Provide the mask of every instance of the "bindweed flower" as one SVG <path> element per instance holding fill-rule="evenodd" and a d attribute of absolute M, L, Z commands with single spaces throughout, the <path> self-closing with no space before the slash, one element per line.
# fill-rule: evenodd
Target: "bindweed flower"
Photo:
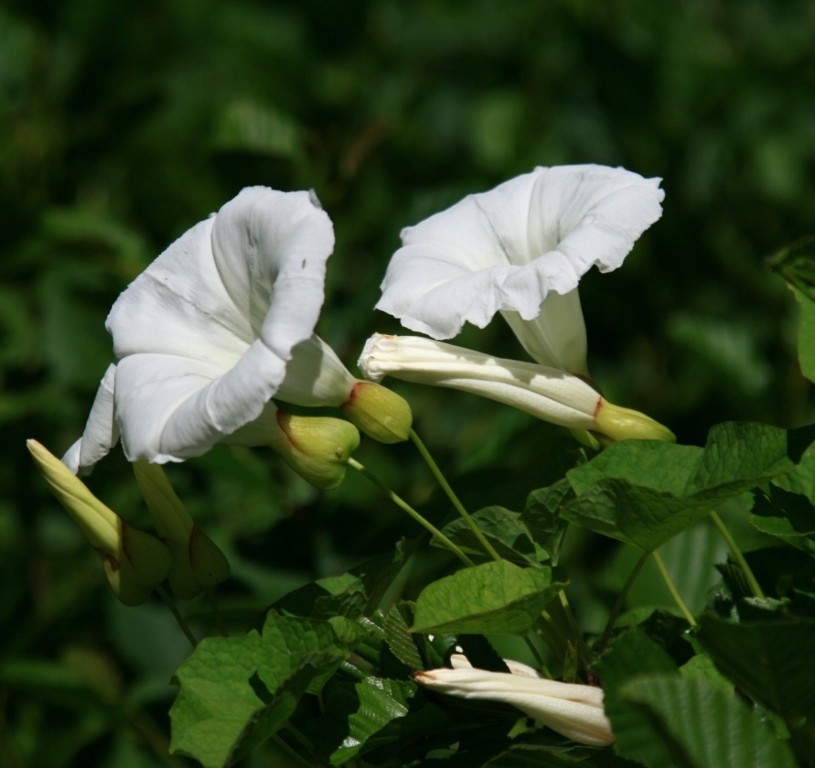
<path fill-rule="evenodd" d="M 28 439 L 27 446 L 35 462 L 54 494 L 101 557 L 108 581 L 118 599 L 127 606 L 135 606 L 144 602 L 150 594 L 167 576 L 171 569 L 172 559 L 170 552 L 159 540 L 129 525 L 94 496 L 86 486 L 61 462 L 36 441 Z"/>
<path fill-rule="evenodd" d="M 627 170 L 594 165 L 577 165 L 535 169 L 484 193 L 469 195 L 452 207 L 402 231 L 403 246 L 394 254 L 387 270 L 377 308 L 397 317 L 405 327 L 443 341 L 457 336 L 466 321 L 483 328 L 500 311 L 530 356 L 543 366 L 587 376 L 585 327 L 577 289 L 580 279 L 594 264 L 604 273 L 619 267 L 642 232 L 660 217 L 663 191 L 659 189 L 660 179 L 647 179 Z"/>
<path fill-rule="evenodd" d="M 382 296 L 376 307 L 396 316 L 406 328 L 430 335 L 436 343 L 414 337 L 375 336 L 367 343 L 359 364 L 366 376 L 377 382 L 386 375 L 417 382 L 455 388 L 494 399 L 570 429 L 587 444 L 599 447 L 589 431 L 606 443 L 629 438 L 675 440 L 673 433 L 645 415 L 609 404 L 587 381 L 586 332 L 577 287 L 581 277 L 594 264 L 603 272 L 619 267 L 641 233 L 661 216 L 659 179 L 646 179 L 629 171 L 593 165 L 537 168 L 482 194 L 470 195 L 455 205 L 402 232 L 403 246 L 394 254 L 382 284 Z M 437 342 L 457 335 L 466 321 L 483 328 L 500 311 L 535 364 L 499 359 Z"/>
<path fill-rule="evenodd" d="M 599 747 L 611 745 L 615 740 L 610 723 L 604 712 L 602 689 L 591 686 L 558 682 L 543 678 L 533 669 L 517 662 L 506 661 L 511 673 L 492 672 L 473 668 L 464 656 L 455 653 L 451 659 L 454 669 L 443 668 L 414 673 L 414 679 L 425 687 L 461 698 L 501 702 L 516 707 L 529 717 L 578 743 Z"/>
<path fill-rule="evenodd" d="M 181 599 L 190 599 L 205 591 L 210 591 L 229 576 L 230 570 L 228 562 L 223 553 L 196 524 L 173 489 L 161 466 L 141 461 L 133 464 L 133 469 L 157 532 L 172 555 L 173 563 L 167 578 L 174 594 Z"/>
<path fill-rule="evenodd" d="M 345 407 L 359 384 L 328 346 L 313 333 L 323 300 L 326 262 L 335 244 L 332 224 L 313 194 L 254 187 L 245 189 L 216 214 L 194 226 L 162 254 L 118 297 L 105 324 L 113 337 L 115 360 L 104 376 L 83 435 L 63 459 L 73 471 L 88 471 L 120 438 L 128 460 L 166 463 L 204 454 L 217 442 L 280 446 L 290 433 L 281 428 L 272 397 L 300 405 Z M 377 423 L 376 414 L 363 411 L 368 423 Z M 359 408 L 345 408 L 349 418 L 356 419 Z M 324 418 L 321 427 L 310 432 L 314 440 L 325 428 Z M 284 449 L 283 454 L 296 454 L 296 446 Z M 393 429 L 383 430 L 391 438 Z"/>
<path fill-rule="evenodd" d="M 611 441 L 635 437 L 649 439 L 672 440 L 673 436 L 669 430 L 643 414 L 613 405 L 582 379 L 559 370 L 532 363 L 497 358 L 472 350 L 421 337 L 376 334 L 367 341 L 358 364 L 365 376 L 377 382 L 388 375 L 411 382 L 451 388 L 489 398 L 524 411 L 549 422 L 575 430 L 587 430 Z"/>

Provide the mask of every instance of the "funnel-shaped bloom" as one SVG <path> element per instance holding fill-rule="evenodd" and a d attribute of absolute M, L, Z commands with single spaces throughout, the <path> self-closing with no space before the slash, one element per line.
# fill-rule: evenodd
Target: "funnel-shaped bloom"
<path fill-rule="evenodd" d="M 612 441 L 630 438 L 655 439 L 671 441 L 675 438 L 668 429 L 641 413 L 613 405 L 582 379 L 559 370 L 532 363 L 497 358 L 472 350 L 420 337 L 375 334 L 367 341 L 358 364 L 365 375 L 376 382 L 388 375 L 411 382 L 451 388 L 489 398 L 524 411 L 549 422 L 575 430 L 588 430 Z"/>
<path fill-rule="evenodd" d="M 619 267 L 641 233 L 660 217 L 663 195 L 658 179 L 646 179 L 625 169 L 591 165 L 540 168 L 506 182 L 485 193 L 469 195 L 454 206 L 402 231 L 403 246 L 394 254 L 386 274 L 377 308 L 394 315 L 408 328 L 441 340 L 457 336 L 465 321 L 484 328 L 498 311 L 504 316 L 530 356 L 540 364 L 574 374 L 587 375 L 585 326 L 576 289 L 581 278 L 594 264 L 604 273 Z"/>
<path fill-rule="evenodd" d="M 517 662 L 507 662 L 512 673 L 492 672 L 473 668 L 464 656 L 454 655 L 451 660 L 455 669 L 444 668 L 414 673 L 414 679 L 425 687 L 462 698 L 501 702 L 512 705 L 544 725 L 574 741 L 591 746 L 607 746 L 616 741 L 603 708 L 603 690 L 597 687 L 559 682 L 541 678 L 536 671 Z"/>
<path fill-rule="evenodd" d="M 172 562 L 171 554 L 163 544 L 153 537 L 129 525 L 93 495 L 87 487 L 61 462 L 36 441 L 28 440 L 27 446 L 34 460 L 53 493 L 100 555 L 109 584 L 120 601 L 126 605 L 133 606 L 143 603 L 149 595 L 168 575 Z"/>
<path fill-rule="evenodd" d="M 110 450 L 120 436 L 127 459 L 163 463 L 201 455 L 219 441 L 264 446 L 286 438 L 271 397 L 306 406 L 345 406 L 358 383 L 331 349 L 313 333 L 324 297 L 325 267 L 334 245 L 333 225 L 313 194 L 306 192 L 281 192 L 262 187 L 247 188 L 215 214 L 180 237 L 127 288 L 113 306 L 106 325 L 113 337 L 115 360 L 101 384 L 82 439 L 70 449 L 63 460 L 73 471 L 89 469 Z"/>

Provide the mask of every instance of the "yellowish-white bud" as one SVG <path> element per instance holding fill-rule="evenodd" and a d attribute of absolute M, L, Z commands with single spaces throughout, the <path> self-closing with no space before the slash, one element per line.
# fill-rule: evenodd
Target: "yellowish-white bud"
<path fill-rule="evenodd" d="M 92 494 L 88 488 L 60 461 L 35 440 L 27 440 L 27 446 L 36 464 L 56 497 L 100 555 L 108 581 L 118 599 L 125 605 L 134 606 L 143 603 L 154 589 L 168 576 L 172 563 L 170 552 L 158 539 L 130 526 Z"/>
<path fill-rule="evenodd" d="M 407 440 L 412 426 L 412 412 L 410 406 L 404 398 L 380 384 L 358 380 L 345 403 L 340 407 L 347 418 L 365 434 L 380 442 L 388 444 Z"/>
<path fill-rule="evenodd" d="M 269 444 L 295 471 L 314 486 L 326 490 L 338 487 L 344 479 L 347 461 L 359 444 L 360 439 L 357 427 L 346 421 L 330 417 L 300 416 L 277 411 L 277 422 L 284 435 Z"/>
<path fill-rule="evenodd" d="M 601 398 L 595 414 L 596 427 L 595 431 L 615 442 L 628 439 L 644 439 L 676 442 L 676 437 L 669 429 L 642 413 L 617 406 Z"/>
<path fill-rule="evenodd" d="M 140 461 L 133 464 L 134 472 L 157 532 L 173 557 L 173 563 L 168 578 L 173 593 L 180 599 L 190 599 L 204 591 L 209 591 L 230 576 L 229 564 L 224 554 L 217 546 L 196 524 L 173 489 L 161 465 Z"/>

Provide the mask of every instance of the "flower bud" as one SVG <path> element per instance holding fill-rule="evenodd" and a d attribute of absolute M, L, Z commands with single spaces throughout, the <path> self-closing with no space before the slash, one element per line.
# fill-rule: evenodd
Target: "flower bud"
<path fill-rule="evenodd" d="M 360 439 L 358 429 L 347 421 L 330 417 L 300 416 L 277 411 L 277 422 L 284 435 L 269 444 L 296 472 L 313 485 L 321 489 L 328 490 L 338 487 L 344 479 L 347 462 L 352 452 L 358 447 Z"/>
<path fill-rule="evenodd" d="M 39 469 L 55 496 L 74 520 L 93 547 L 99 552 L 108 581 L 118 599 L 127 606 L 135 606 L 144 602 L 153 590 L 168 576 L 172 563 L 170 552 L 159 540 L 130 526 L 94 496 L 81 480 L 37 441 L 27 440 L 27 446 Z"/>
<path fill-rule="evenodd" d="M 473 668 L 465 656 L 454 654 L 451 659 L 454 669 L 447 668 L 416 672 L 413 678 L 423 686 L 451 695 L 468 699 L 494 701 L 510 704 L 549 728 L 579 743 L 598 747 L 611 745 L 616 740 L 604 711 L 602 689 L 593 686 L 565 683 L 541 678 L 536 671 L 525 665 L 505 659 L 511 673 L 493 672 Z"/>
<path fill-rule="evenodd" d="M 349 420 L 367 435 L 380 442 L 388 444 L 407 440 L 412 426 L 412 412 L 410 406 L 404 398 L 383 386 L 373 382 L 357 381 L 348 398 L 341 408 Z"/>
<path fill-rule="evenodd" d="M 617 406 L 601 397 L 595 413 L 596 431 L 612 441 L 619 441 L 627 439 L 645 439 L 675 442 L 677 438 L 669 429 L 642 413 Z"/>
<path fill-rule="evenodd" d="M 196 524 L 173 489 L 161 465 L 140 461 L 133 464 L 133 469 L 157 532 L 173 557 L 173 563 L 168 578 L 173 593 L 180 599 L 190 599 L 204 591 L 209 591 L 229 576 L 230 570 L 228 562 L 222 551 L 215 544 Z"/>

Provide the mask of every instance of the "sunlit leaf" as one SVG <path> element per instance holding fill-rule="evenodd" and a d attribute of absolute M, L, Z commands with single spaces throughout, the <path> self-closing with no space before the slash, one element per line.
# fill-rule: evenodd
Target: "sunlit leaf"
<path fill-rule="evenodd" d="M 550 568 L 521 568 L 501 560 L 466 569 L 428 585 L 417 598 L 413 632 L 497 633 L 511 634 L 523 632 L 531 627 L 545 607 L 562 585 L 552 582 Z"/>

